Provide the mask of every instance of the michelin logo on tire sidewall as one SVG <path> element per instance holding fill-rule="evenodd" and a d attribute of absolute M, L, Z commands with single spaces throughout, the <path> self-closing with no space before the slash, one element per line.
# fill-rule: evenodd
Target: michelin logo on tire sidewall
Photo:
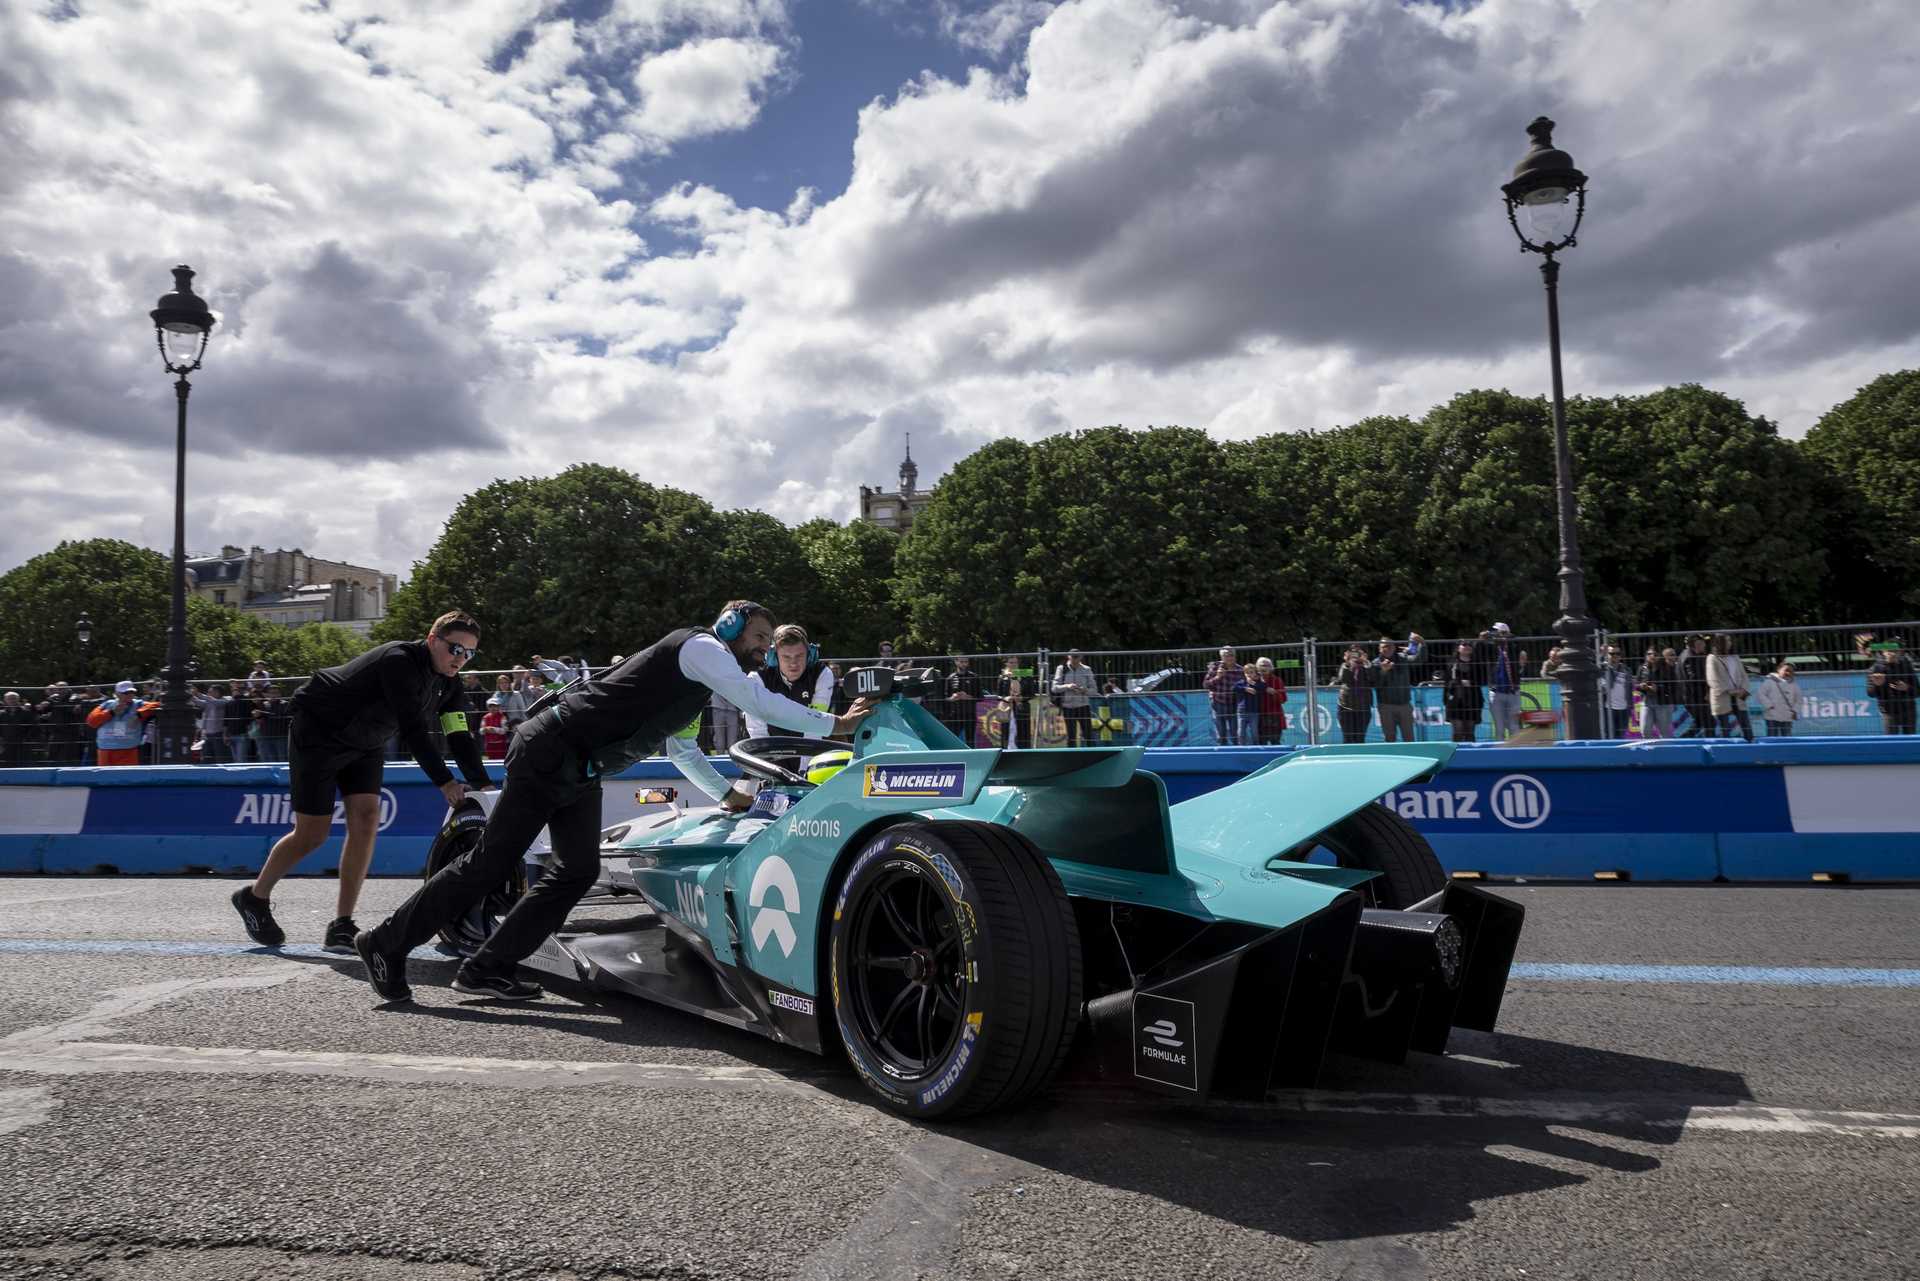
<path fill-rule="evenodd" d="M 1529 830 L 1538 827 L 1546 821 L 1551 811 L 1551 796 L 1546 786 L 1533 776 L 1522 774 L 1511 774 L 1500 777 L 1489 790 L 1489 807 L 1494 817 L 1506 827 L 1518 830 Z"/>

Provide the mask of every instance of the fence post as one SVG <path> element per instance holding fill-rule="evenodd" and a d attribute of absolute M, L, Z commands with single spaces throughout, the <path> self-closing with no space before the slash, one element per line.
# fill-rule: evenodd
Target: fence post
<path fill-rule="evenodd" d="M 1309 746 L 1317 745 L 1317 671 L 1315 639 L 1311 636 L 1303 637 L 1303 668 L 1306 698 L 1305 713 Z"/>

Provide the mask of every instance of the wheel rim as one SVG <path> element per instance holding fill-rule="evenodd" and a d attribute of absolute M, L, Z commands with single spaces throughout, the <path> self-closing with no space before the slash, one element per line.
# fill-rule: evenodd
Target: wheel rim
<path fill-rule="evenodd" d="M 856 908 L 849 937 L 849 984 L 852 1014 L 861 1036 L 892 1070 L 908 1078 L 927 1075 L 948 1058 L 960 1038 L 967 995 L 961 934 L 952 907 L 927 876 L 904 868 L 886 870 L 870 885 Z"/>
<path fill-rule="evenodd" d="M 510 876 L 507 881 L 490 891 L 475 905 L 445 925 L 441 931 L 441 939 L 462 956 L 470 956 L 485 942 L 499 921 L 521 896 L 518 878 Z M 477 827 L 467 839 L 449 842 L 441 859 L 427 869 L 428 878 L 470 851 L 479 841 L 480 833 Z"/>

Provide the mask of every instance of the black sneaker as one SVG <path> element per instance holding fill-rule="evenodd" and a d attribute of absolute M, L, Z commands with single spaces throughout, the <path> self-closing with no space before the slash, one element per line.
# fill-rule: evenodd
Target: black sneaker
<path fill-rule="evenodd" d="M 242 886 L 231 896 L 230 901 L 241 918 L 246 932 L 253 941 L 264 946 L 279 946 L 285 943 L 285 934 L 274 918 L 268 901 L 253 894 L 249 886 Z"/>
<path fill-rule="evenodd" d="M 326 930 L 322 950 L 329 953 L 347 955 L 354 951 L 354 940 L 360 930 L 351 918 L 342 916 L 330 923 Z"/>
<path fill-rule="evenodd" d="M 516 978 L 512 973 L 492 973 L 475 970 L 470 963 L 461 966 L 456 972 L 452 985 L 457 992 L 507 1001 L 521 1001 L 534 999 L 543 995 L 543 988 L 536 983 Z"/>
<path fill-rule="evenodd" d="M 390 956 L 374 950 L 371 932 L 360 932 L 352 938 L 351 947 L 364 963 L 368 981 L 382 1001 L 387 1003 L 412 1001 L 412 993 L 405 977 L 406 958 Z"/>

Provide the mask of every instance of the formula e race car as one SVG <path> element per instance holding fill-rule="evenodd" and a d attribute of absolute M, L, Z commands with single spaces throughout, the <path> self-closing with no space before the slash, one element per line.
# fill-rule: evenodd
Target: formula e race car
<path fill-rule="evenodd" d="M 876 1096 L 903 1115 L 954 1117 L 1009 1106 L 1049 1085 L 1072 1056 L 1088 1074 L 1184 1098 L 1258 1098 L 1271 1088 L 1312 1086 L 1328 1049 L 1398 1062 L 1410 1051 L 1442 1052 L 1453 1026 L 1492 1029 L 1524 917 L 1521 906 L 1445 877 L 1427 841 L 1375 798 L 1445 766 L 1452 744 L 1346 745 L 1295 750 L 1233 784 L 1175 805 L 1137 746 L 1011 751 L 969 748 L 909 697 L 935 689 L 933 671 L 909 675 L 875 667 L 849 672 L 850 691 L 880 703 L 849 743 L 784 736 L 738 742 L 729 756 L 762 786 L 746 813 L 670 809 L 606 829 L 597 899 L 642 909 L 622 920 L 575 918 L 526 962 L 551 975 L 661 1003 L 822 1054 L 841 1049 Z M 429 873 L 477 841 L 485 816 L 472 800 L 452 813 L 431 854 Z M 454 950 L 469 951 L 519 891 L 517 878 L 443 936 Z"/>

